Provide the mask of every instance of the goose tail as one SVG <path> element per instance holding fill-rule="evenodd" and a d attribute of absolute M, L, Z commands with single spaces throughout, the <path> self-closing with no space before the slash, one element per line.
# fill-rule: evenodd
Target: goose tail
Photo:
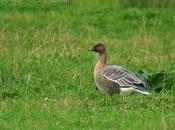
<path fill-rule="evenodd" d="M 136 88 L 134 89 L 137 93 L 138 92 L 145 95 L 150 95 L 150 92 L 146 90 L 142 89 L 142 90 Z"/>
<path fill-rule="evenodd" d="M 163 90 L 172 90 L 173 83 L 175 74 L 175 69 L 171 69 L 170 71 L 165 71 L 167 72 L 163 71 L 155 74 L 149 74 L 140 70 L 135 73 L 139 78 L 145 81 L 147 86 L 149 86 L 149 90 L 152 92 L 156 92 L 159 93 Z"/>

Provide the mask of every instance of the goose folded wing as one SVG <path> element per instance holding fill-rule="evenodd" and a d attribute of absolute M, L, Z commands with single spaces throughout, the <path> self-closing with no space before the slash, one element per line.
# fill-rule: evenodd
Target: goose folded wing
<path fill-rule="evenodd" d="M 140 86 L 140 85 L 143 86 L 144 86 L 143 82 L 130 71 L 121 67 L 110 67 L 101 72 L 101 75 L 107 80 L 113 83 L 117 83 L 120 87 L 132 87 L 136 88 Z"/>

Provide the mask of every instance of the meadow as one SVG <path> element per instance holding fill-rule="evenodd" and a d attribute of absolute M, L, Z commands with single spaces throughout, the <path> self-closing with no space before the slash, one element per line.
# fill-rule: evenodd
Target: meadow
<path fill-rule="evenodd" d="M 175 80 L 172 85 L 167 83 L 163 84 L 165 89 L 171 85 L 172 89 L 158 93 L 153 93 L 149 96 L 137 94 L 129 96 L 121 96 L 117 95 L 111 96 L 106 95 L 96 90 L 93 78 L 93 71 L 98 55 L 88 51 L 88 48 L 92 47 L 96 42 L 102 42 L 106 45 L 108 53 L 108 64 L 115 64 L 123 66 L 133 70 L 142 70 L 150 74 L 154 74 L 163 71 L 169 71 L 175 67 L 175 11 L 173 8 L 157 7 L 129 7 L 121 6 L 118 0 L 114 2 L 113 0 L 105 1 L 96 0 L 87 2 L 75 0 L 68 3 L 62 2 L 55 3 L 53 2 L 9 2 L 1 1 L 0 4 L 0 130 L 26 130 L 38 129 L 45 130 L 61 129 L 76 130 L 80 129 L 99 130 L 103 129 L 122 130 L 171 130 L 175 129 L 175 89 Z"/>

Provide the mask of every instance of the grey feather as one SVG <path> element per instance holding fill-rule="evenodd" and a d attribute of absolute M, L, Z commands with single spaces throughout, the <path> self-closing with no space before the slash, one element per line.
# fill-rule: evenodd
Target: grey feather
<path fill-rule="evenodd" d="M 107 91 L 109 92 L 112 88 L 113 91 L 115 87 L 115 89 L 119 94 L 120 88 L 133 88 L 140 92 L 147 92 L 148 90 L 144 82 L 140 79 L 132 72 L 127 69 L 124 68 L 116 65 L 112 66 L 108 66 L 103 69 L 100 73 L 99 80 L 99 85 L 100 83 L 102 87 L 103 86 L 108 85 L 107 88 L 111 88 Z M 114 93 L 112 90 L 111 93 Z M 100 82 L 101 80 L 101 83 Z M 105 84 L 106 83 L 108 84 Z"/>

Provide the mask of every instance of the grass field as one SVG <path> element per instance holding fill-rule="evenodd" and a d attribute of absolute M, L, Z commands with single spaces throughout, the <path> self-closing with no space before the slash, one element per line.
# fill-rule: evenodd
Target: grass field
<path fill-rule="evenodd" d="M 95 90 L 95 86 L 93 80 L 93 71 L 96 60 L 98 56 L 86 50 L 97 42 L 104 42 L 107 47 L 108 53 L 108 64 L 117 64 L 128 68 L 132 70 L 136 70 L 140 69 L 153 74 L 163 70 L 168 71 L 175 66 L 175 10 L 171 9 L 154 7 L 141 8 L 133 7 L 123 8 L 118 3 L 110 0 L 108 2 L 96 0 L 92 2 L 69 1 L 71 3 L 52 3 L 30 2 L 26 3 L 14 2 L 0 2 L 0 130 L 8 130 L 57 129 L 89 129 L 99 130 L 103 129 L 126 130 L 171 130 L 175 129 L 175 94 L 173 90 L 164 91 L 158 94 L 154 93 L 149 96 L 145 96 L 136 94 L 131 96 L 123 97 L 116 95 L 111 97 Z M 169 87 L 168 84 L 163 87 Z M 174 83 L 172 87 L 175 87 Z"/>

